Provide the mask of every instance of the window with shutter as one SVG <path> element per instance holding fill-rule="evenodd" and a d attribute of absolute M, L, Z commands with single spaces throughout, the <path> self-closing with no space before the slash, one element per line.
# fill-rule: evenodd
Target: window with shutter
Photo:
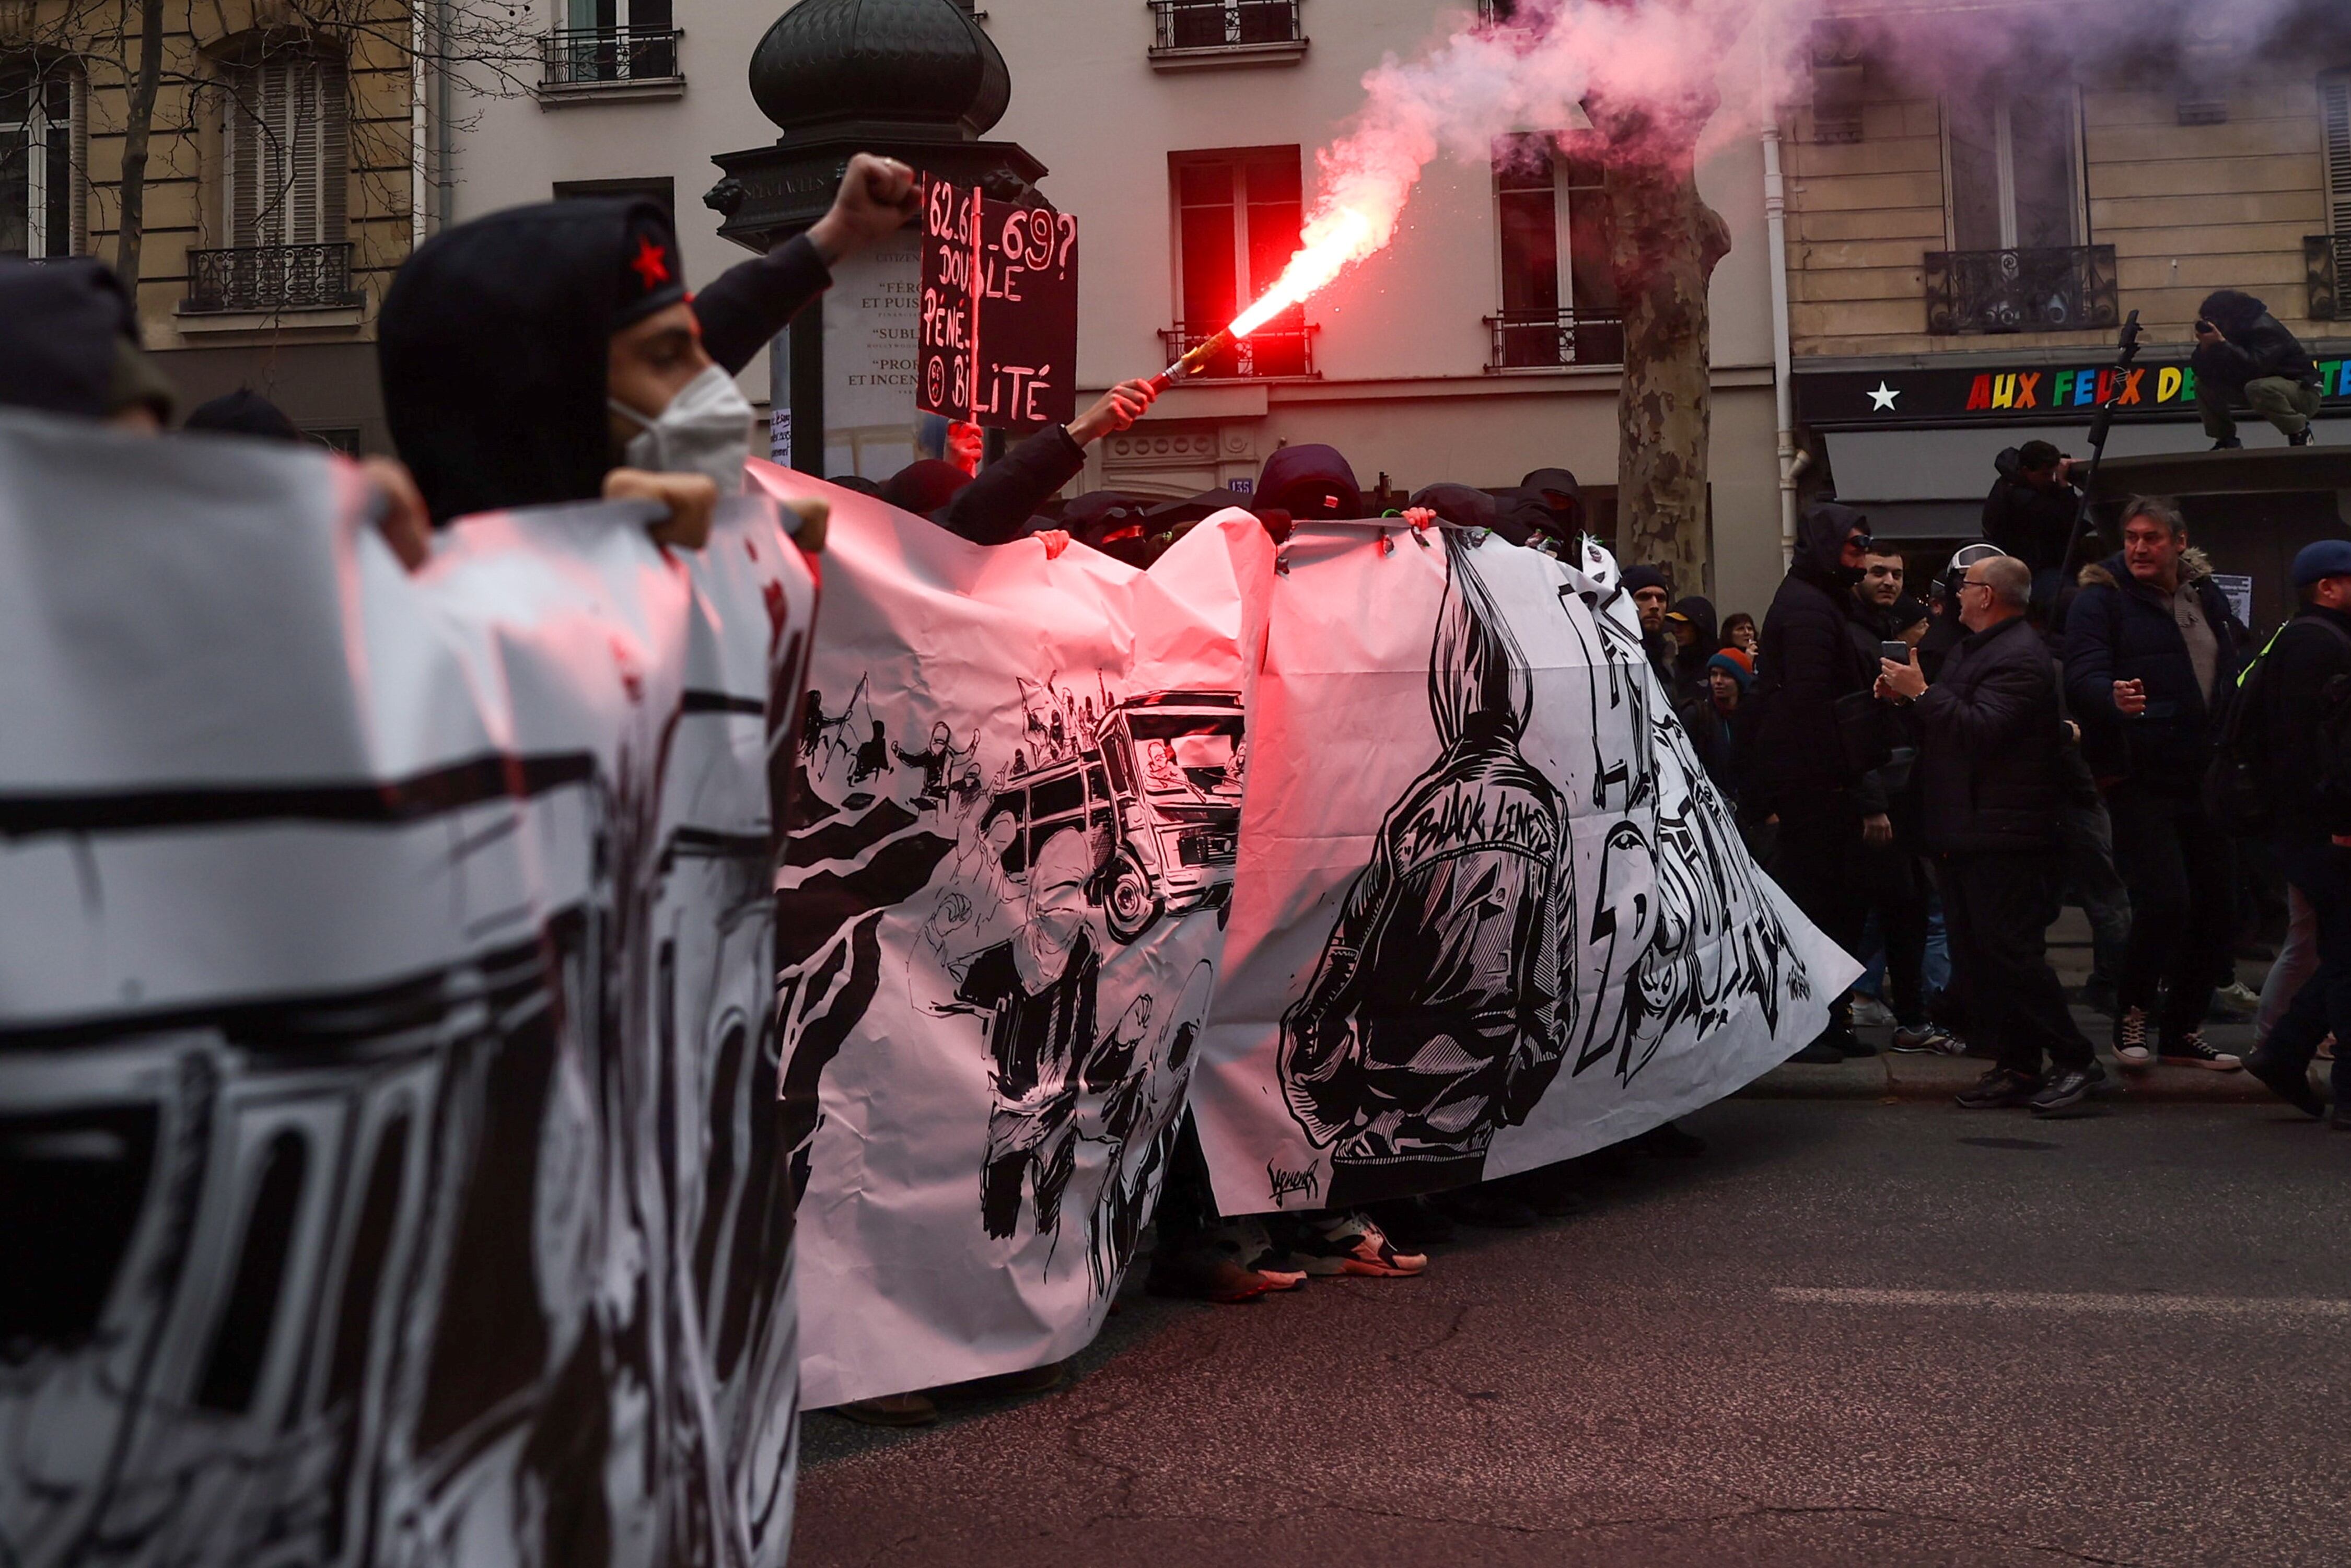
<path fill-rule="evenodd" d="M 230 72 L 226 80 L 225 227 L 232 247 L 333 244 L 344 238 L 348 129 L 345 78 L 340 63 L 307 55 L 286 54 Z"/>
<path fill-rule="evenodd" d="M 2326 206 L 2329 234 L 2332 237 L 2338 297 L 2337 315 L 2343 314 L 2338 294 L 2351 280 L 2351 72 L 2336 72 L 2320 80 L 2320 103 L 2326 179 Z"/>

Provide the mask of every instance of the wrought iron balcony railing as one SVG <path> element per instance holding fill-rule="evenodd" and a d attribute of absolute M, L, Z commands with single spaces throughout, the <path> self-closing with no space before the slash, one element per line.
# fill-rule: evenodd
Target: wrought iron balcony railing
<path fill-rule="evenodd" d="M 1312 324 L 1282 324 L 1277 321 L 1239 340 L 1234 347 L 1212 357 L 1200 373 L 1201 379 L 1237 379 L 1299 378 L 1313 376 L 1311 337 L 1318 329 Z M 1172 361 L 1214 335 L 1180 323 L 1160 332 L 1168 360 Z"/>
<path fill-rule="evenodd" d="M 1923 262 L 1928 333 L 1948 335 L 2114 328 L 2119 321 L 2115 248 L 2110 246 L 1927 253 Z"/>
<path fill-rule="evenodd" d="M 322 244 L 267 246 L 192 250 L 188 253 L 189 287 L 180 308 L 183 312 L 267 311 L 345 308 L 363 302 L 350 282 L 351 243 L 346 241 Z"/>
<path fill-rule="evenodd" d="M 683 29 L 613 26 L 554 30 L 545 38 L 545 86 L 555 88 L 591 88 L 601 85 L 675 80 L 679 76 L 679 43 Z"/>
<path fill-rule="evenodd" d="M 1488 371 L 1621 364 L 1624 359 L 1624 326 L 1619 317 L 1565 311 L 1550 312 L 1507 312 L 1484 319 L 1493 337 Z"/>
<path fill-rule="evenodd" d="M 1298 0 L 1149 0 L 1157 24 L 1155 53 L 1175 50 L 1221 49 L 1248 46 L 1291 44 L 1302 41 Z"/>
<path fill-rule="evenodd" d="M 2313 320 L 2351 320 L 2351 301 L 2346 298 L 2346 285 L 2351 285 L 2351 233 L 2305 236 L 2304 241 L 2307 297 L 2307 314 Z"/>

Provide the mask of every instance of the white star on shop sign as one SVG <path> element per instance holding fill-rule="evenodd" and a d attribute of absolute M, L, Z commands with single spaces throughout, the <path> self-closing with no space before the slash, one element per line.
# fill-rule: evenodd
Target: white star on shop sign
<path fill-rule="evenodd" d="M 1898 390 L 1891 388 L 1882 378 L 1879 387 L 1867 392 L 1874 404 L 1873 412 L 1881 411 L 1893 411 L 1896 398 L 1899 395 Z"/>

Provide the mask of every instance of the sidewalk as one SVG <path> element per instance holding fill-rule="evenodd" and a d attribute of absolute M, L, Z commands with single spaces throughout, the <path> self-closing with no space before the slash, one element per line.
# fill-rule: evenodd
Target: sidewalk
<path fill-rule="evenodd" d="M 1979 1079 L 1992 1063 L 1983 1058 L 1896 1054 L 1886 1050 L 1890 1030 L 1867 1027 L 1857 1031 L 1881 1053 L 1833 1065 L 1784 1065 L 1765 1073 L 1740 1092 L 1764 1098 L 1944 1102 Z M 2124 1072 L 2111 1052 L 2112 1021 L 2103 1014 L 2077 1006 L 2071 1010 L 2076 1025 L 2097 1048 L 2099 1061 L 2119 1088 L 2105 1101 L 2284 1104 L 2266 1088 L 2244 1071 L 2220 1072 L 2196 1067 L 2158 1065 L 2144 1071 Z M 2079 911 L 2068 906 L 2049 931 L 2049 959 L 2061 982 L 2073 990 L 2086 979 L 2090 965 L 2087 928 Z M 2215 1049 L 2242 1056 L 2252 1049 L 2254 1039 L 2250 1019 L 2207 1024 L 2203 1034 Z M 2245 960 L 2239 965 L 2240 978 L 2258 992 L 2267 965 Z M 2319 1063 L 2319 1086 L 2324 1094 L 2326 1063 Z"/>

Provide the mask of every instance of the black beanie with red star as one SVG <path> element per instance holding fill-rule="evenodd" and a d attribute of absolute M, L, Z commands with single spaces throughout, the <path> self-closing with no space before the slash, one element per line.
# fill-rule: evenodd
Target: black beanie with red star
<path fill-rule="evenodd" d="M 630 213 L 621 262 L 619 295 L 611 329 L 617 331 L 651 314 L 686 298 L 684 269 L 668 215 L 649 204 L 635 204 Z"/>
<path fill-rule="evenodd" d="M 607 413 L 606 376 L 610 339 L 615 332 L 687 296 L 674 230 L 661 205 L 645 199 L 571 199 L 507 209 L 444 230 L 411 255 L 387 291 L 379 323 L 378 356 L 388 423 L 400 456 L 413 471 L 436 523 L 474 512 L 594 498 L 614 461 Z"/>

